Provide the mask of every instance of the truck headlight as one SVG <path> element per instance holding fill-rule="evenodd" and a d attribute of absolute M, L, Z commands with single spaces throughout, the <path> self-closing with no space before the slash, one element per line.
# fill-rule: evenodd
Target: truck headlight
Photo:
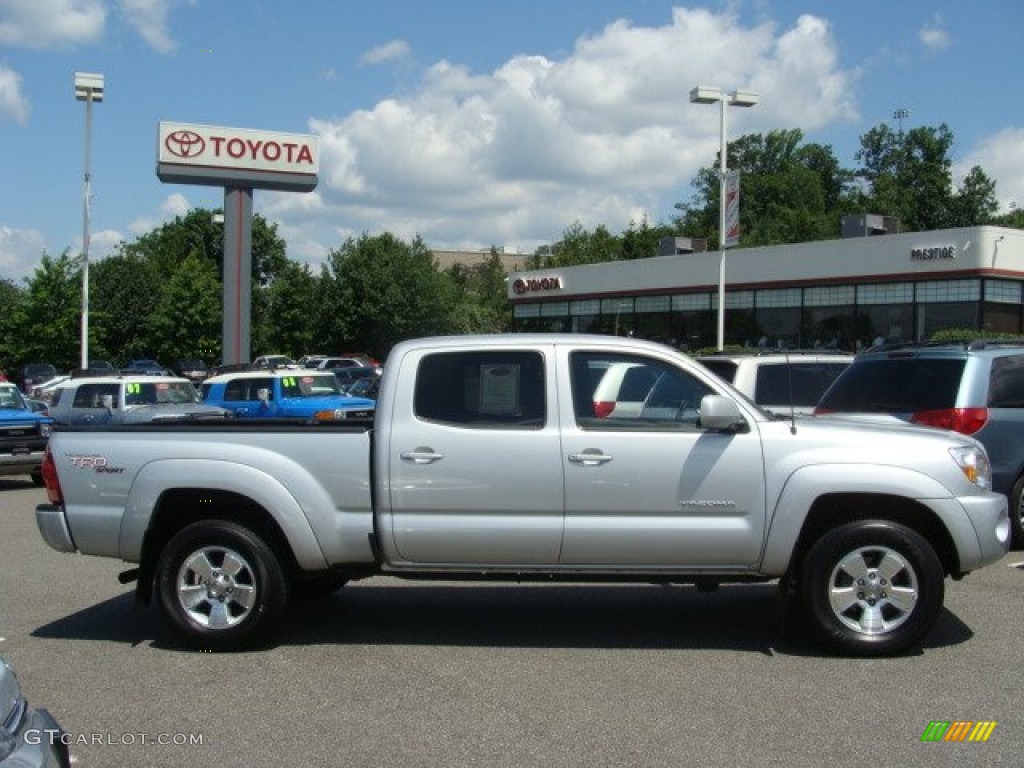
<path fill-rule="evenodd" d="M 44 422 L 40 424 L 40 435 L 45 438 L 51 437 L 52 431 L 52 424 Z"/>
<path fill-rule="evenodd" d="M 985 490 L 992 490 L 992 472 L 989 459 L 984 449 L 979 446 L 959 446 L 949 449 L 951 455 L 967 479 L 972 483 Z"/>

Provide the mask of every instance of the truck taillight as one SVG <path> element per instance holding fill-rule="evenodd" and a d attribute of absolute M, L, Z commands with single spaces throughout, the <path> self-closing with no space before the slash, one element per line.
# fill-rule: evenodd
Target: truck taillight
<path fill-rule="evenodd" d="M 41 467 L 41 471 L 49 502 L 56 505 L 63 505 L 63 497 L 54 459 L 48 442 L 45 452 L 43 461 Z"/>

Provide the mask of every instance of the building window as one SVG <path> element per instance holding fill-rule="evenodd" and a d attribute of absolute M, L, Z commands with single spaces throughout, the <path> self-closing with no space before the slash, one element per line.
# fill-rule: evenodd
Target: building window
<path fill-rule="evenodd" d="M 990 302 L 1013 304 L 1020 305 L 1022 298 L 1021 283 L 1002 280 L 986 280 L 985 285 L 985 301 Z"/>
<path fill-rule="evenodd" d="M 711 309 L 711 298 L 709 293 L 695 293 L 691 294 L 677 295 L 672 297 L 672 309 L 676 311 L 690 311 L 707 310 Z"/>
<path fill-rule="evenodd" d="M 637 297 L 635 307 L 637 313 L 668 312 L 671 306 L 671 299 L 667 296 L 654 296 L 650 297 Z"/>
<path fill-rule="evenodd" d="M 796 288 L 792 289 L 782 289 L 760 290 L 756 292 L 756 305 L 758 309 L 765 308 L 777 308 L 782 307 L 791 308 L 793 307 L 800 308 L 802 301 L 801 289 Z"/>
<path fill-rule="evenodd" d="M 826 286 L 806 288 L 804 294 L 804 305 L 808 307 L 819 307 L 853 305 L 855 298 L 855 290 L 853 285 L 843 285 L 841 286 Z"/>
<path fill-rule="evenodd" d="M 857 305 L 894 304 L 910 304 L 913 300 L 913 283 L 896 283 L 894 284 L 870 285 L 857 286 Z"/>
<path fill-rule="evenodd" d="M 916 287 L 916 303 L 959 302 L 979 301 L 980 297 L 980 281 L 976 279 L 964 279 L 966 280 L 943 281 L 933 281 L 918 283 Z"/>

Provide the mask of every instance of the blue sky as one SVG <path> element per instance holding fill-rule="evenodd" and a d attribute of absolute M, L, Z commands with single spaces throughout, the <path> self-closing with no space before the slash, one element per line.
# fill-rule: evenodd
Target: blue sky
<path fill-rule="evenodd" d="M 809 2 L 752 0 L 682 4 L 658 0 L 148 0 L 0 0 L 0 277 L 19 281 L 33 272 L 43 251 L 53 254 L 81 249 L 84 105 L 73 98 L 75 71 L 103 73 L 107 98 L 93 110 L 91 257 L 98 258 L 194 207 L 220 207 L 220 188 L 162 184 L 155 175 L 157 123 L 172 121 L 316 134 L 321 137 L 320 184 L 312 194 L 255 192 L 255 209 L 277 225 L 292 258 L 316 266 L 348 237 L 389 231 L 406 239 L 418 234 L 434 249 L 504 247 L 526 253 L 555 240 L 575 221 L 620 232 L 645 214 L 651 222 L 669 221 L 675 202 L 689 200 L 695 171 L 714 162 L 719 140 L 718 107 L 689 104 L 688 91 L 697 84 L 755 90 L 762 100 L 755 108 L 729 110 L 729 136 L 799 127 L 808 141 L 831 145 L 841 164 L 853 168 L 860 135 L 883 122 L 895 126 L 894 110 L 910 110 L 903 127 L 949 125 L 956 139 L 953 157 L 956 178 L 978 164 L 995 180 L 1002 209 L 1024 202 L 1024 101 L 1017 88 L 1024 7 L 1018 0 Z"/>

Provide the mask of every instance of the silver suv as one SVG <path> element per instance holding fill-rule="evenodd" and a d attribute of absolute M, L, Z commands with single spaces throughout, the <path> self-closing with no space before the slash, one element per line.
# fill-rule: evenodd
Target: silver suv
<path fill-rule="evenodd" d="M 746 354 L 717 354 L 697 357 L 696 360 L 759 405 L 778 414 L 810 415 L 829 385 L 853 362 L 853 355 L 843 353 L 793 350 L 795 351 Z"/>
<path fill-rule="evenodd" d="M 1024 548 L 1024 376 L 1024 340 L 981 340 L 968 342 L 939 342 L 887 345 L 861 353 L 824 394 L 815 414 L 849 413 L 882 415 L 918 424 L 951 430 L 974 437 L 985 446 L 992 464 L 994 490 L 1009 497 L 1014 547 Z"/>

